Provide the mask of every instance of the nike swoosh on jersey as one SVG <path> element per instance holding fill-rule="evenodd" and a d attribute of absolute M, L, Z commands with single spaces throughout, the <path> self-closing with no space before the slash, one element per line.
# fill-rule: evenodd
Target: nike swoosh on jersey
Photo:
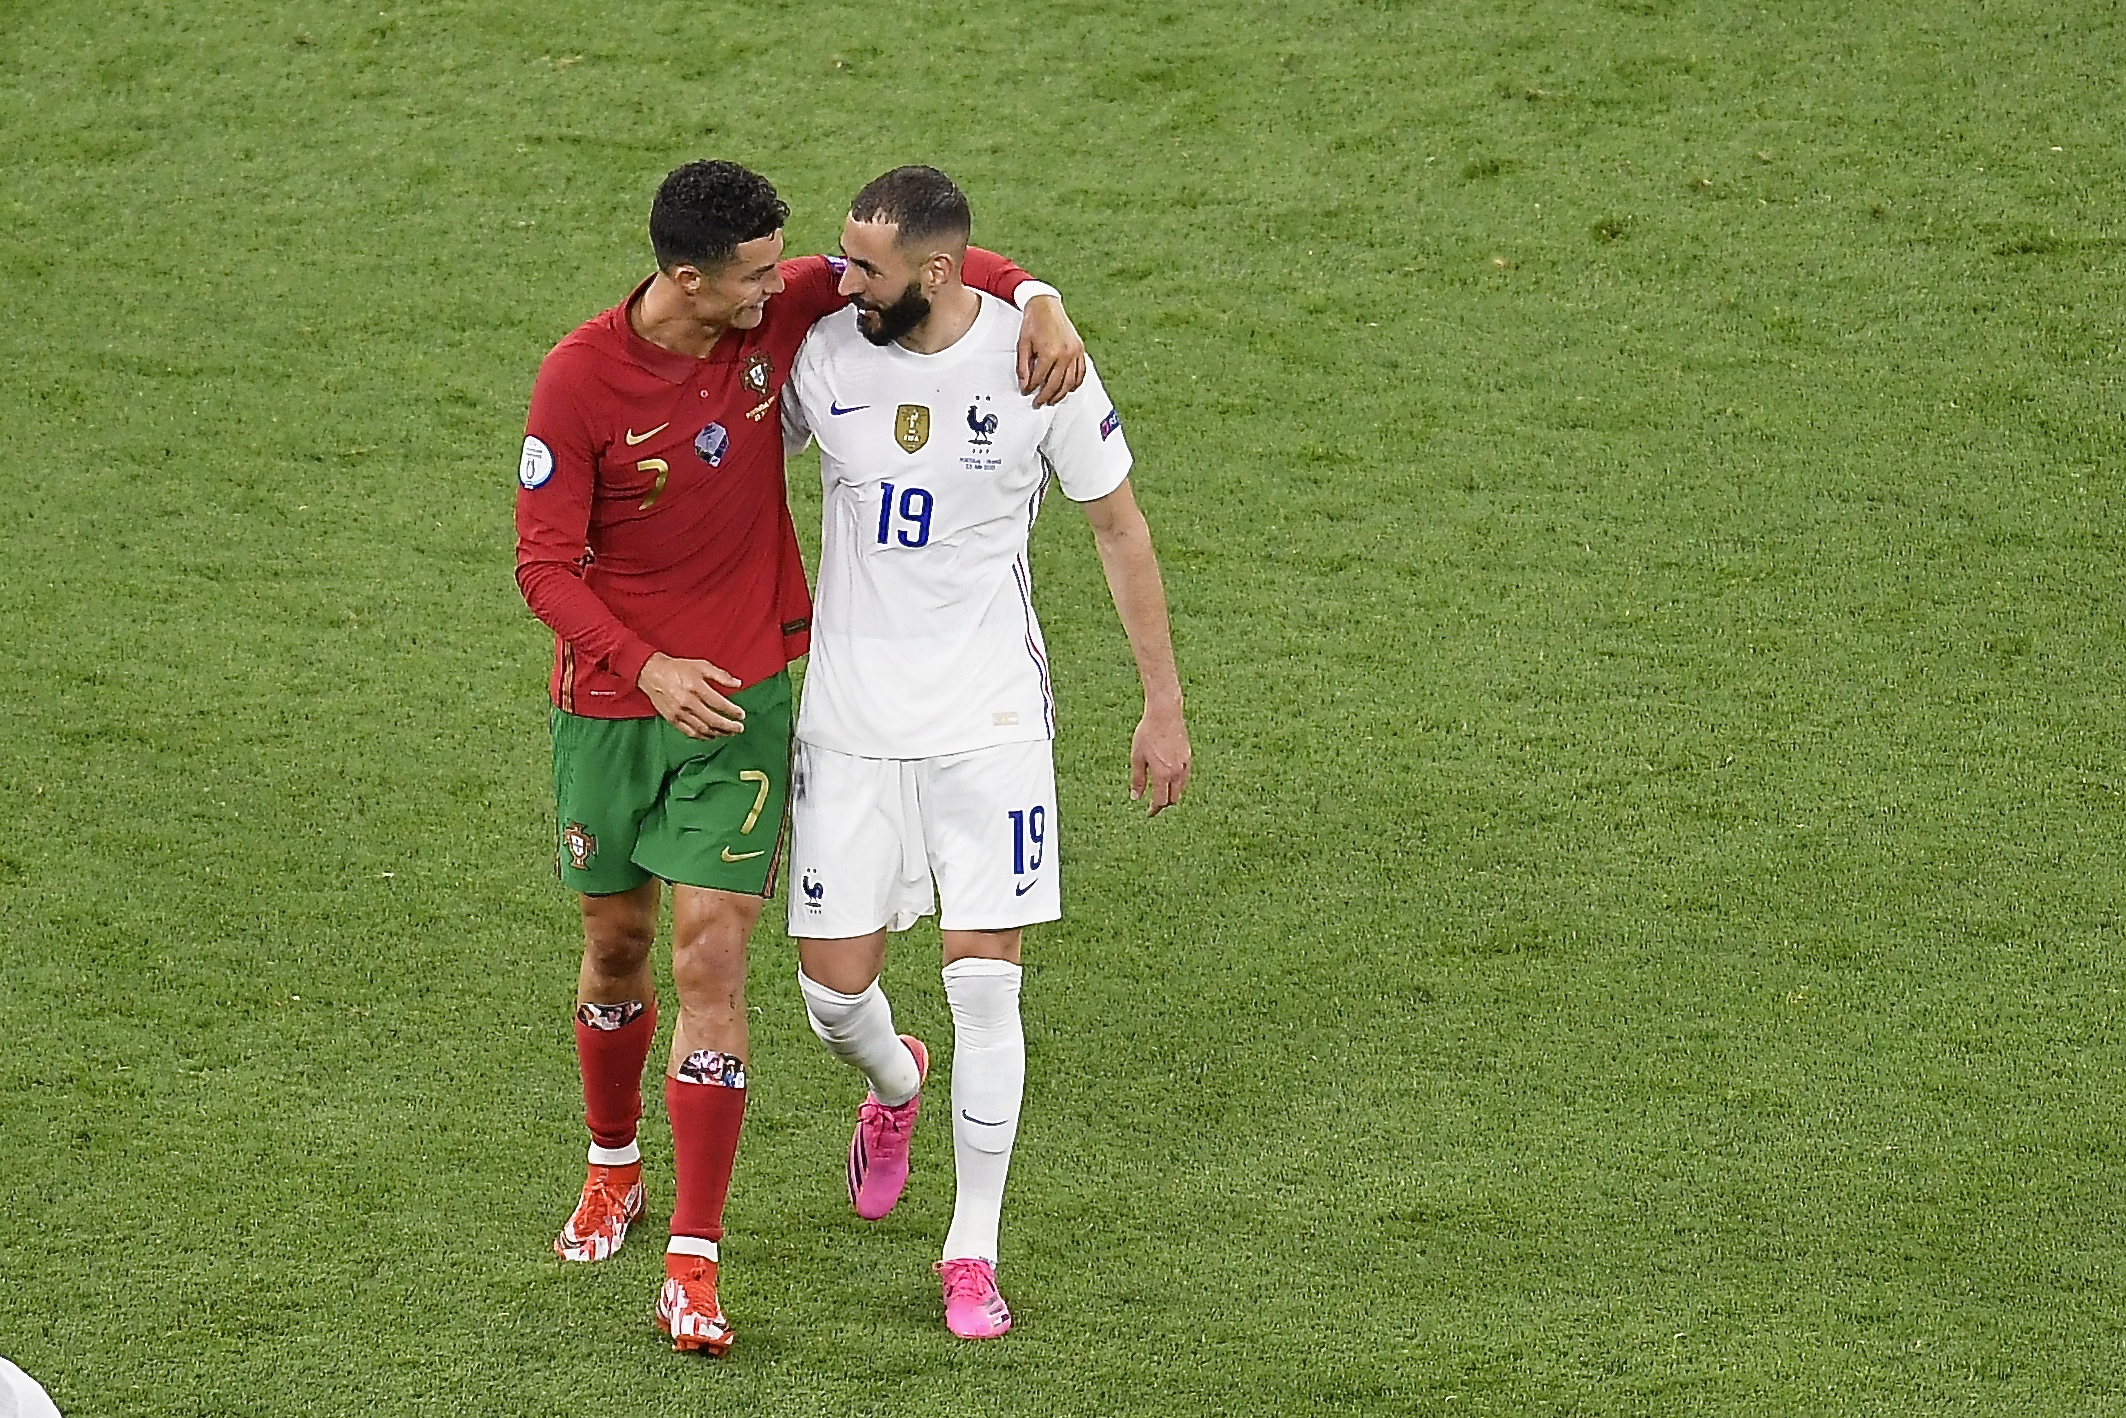
<path fill-rule="evenodd" d="M 669 427 L 669 420 L 667 422 L 638 435 L 630 429 L 626 430 L 624 435 L 627 446 L 631 447 L 638 446 Z"/>
<path fill-rule="evenodd" d="M 863 405 L 844 407 L 840 406 L 835 402 L 830 402 L 830 415 L 840 416 L 856 412 L 871 407 L 868 405 Z"/>
<path fill-rule="evenodd" d="M 727 846 L 722 849 L 721 858 L 724 862 L 734 863 L 752 859 L 765 854 L 765 849 L 742 854 L 733 854 Z"/>
<path fill-rule="evenodd" d="M 1007 1120 L 988 1121 L 977 1118 L 962 1108 L 959 1116 L 970 1123 L 978 1126 L 989 1127 L 1000 1127 L 1006 1125 Z"/>
<path fill-rule="evenodd" d="M 1022 896 L 1038 885 L 1038 878 L 1023 885 L 1015 886 L 1015 896 Z"/>

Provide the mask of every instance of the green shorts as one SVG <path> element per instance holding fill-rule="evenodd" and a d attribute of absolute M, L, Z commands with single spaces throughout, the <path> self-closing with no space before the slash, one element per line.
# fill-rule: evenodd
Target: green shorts
<path fill-rule="evenodd" d="M 599 719 L 552 711 L 552 739 L 558 834 L 557 872 L 565 887 L 594 896 L 629 891 L 651 878 L 763 897 L 772 894 L 786 817 L 792 722 L 790 677 L 786 672 L 728 696 L 746 711 L 745 730 L 732 737 L 692 740 L 661 718 Z"/>

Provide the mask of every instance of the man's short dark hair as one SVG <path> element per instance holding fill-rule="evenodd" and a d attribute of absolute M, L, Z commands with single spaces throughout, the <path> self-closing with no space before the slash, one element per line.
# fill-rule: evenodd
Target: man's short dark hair
<path fill-rule="evenodd" d="M 736 163 L 697 159 L 674 170 L 662 181 L 653 202 L 649 225 L 651 242 L 660 270 L 687 264 L 712 273 L 733 259 L 739 244 L 771 235 L 787 222 L 789 209 L 765 178 Z"/>
<path fill-rule="evenodd" d="M 946 174 L 928 166 L 910 165 L 891 170 L 866 185 L 851 202 L 850 215 L 859 222 L 883 221 L 898 226 L 897 244 L 906 247 L 943 241 L 965 243 L 971 234 L 971 212 L 966 196 Z"/>

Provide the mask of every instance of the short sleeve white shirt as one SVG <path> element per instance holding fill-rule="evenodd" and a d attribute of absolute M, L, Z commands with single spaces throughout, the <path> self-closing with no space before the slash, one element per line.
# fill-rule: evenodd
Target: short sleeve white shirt
<path fill-rule="evenodd" d="M 980 292 L 981 309 L 972 327 L 953 346 L 930 355 L 871 343 L 859 333 L 853 306 L 817 321 L 800 349 L 784 397 L 785 433 L 793 450 L 814 439 L 820 446 L 825 518 L 810 651 L 797 729 L 800 739 L 843 753 L 880 758 L 926 758 L 1054 736 L 1054 703 L 1044 642 L 1033 606 L 1026 545 L 1051 472 L 1070 499 L 1085 502 L 1112 493 L 1130 473 L 1131 454 L 1096 370 L 1061 402 L 1037 410 L 1018 387 L 1015 355 L 1022 317 L 1010 305 Z"/>

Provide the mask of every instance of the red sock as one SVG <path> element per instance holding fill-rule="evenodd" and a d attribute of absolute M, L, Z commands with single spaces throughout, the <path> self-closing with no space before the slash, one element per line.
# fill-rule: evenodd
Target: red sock
<path fill-rule="evenodd" d="M 618 1029 L 601 1029 L 586 1022 L 580 1006 L 574 1027 L 585 1100 L 585 1118 L 596 1146 L 611 1149 L 622 1149 L 635 1140 L 642 1110 L 641 1079 L 657 1026 L 654 1002 Z"/>
<path fill-rule="evenodd" d="M 671 1234 L 720 1241 L 723 1236 L 723 1212 L 731 1178 L 746 1099 L 746 1089 L 718 1083 L 697 1083 L 666 1077 L 665 1094 L 674 1141 L 676 1194 L 670 1226 Z"/>

